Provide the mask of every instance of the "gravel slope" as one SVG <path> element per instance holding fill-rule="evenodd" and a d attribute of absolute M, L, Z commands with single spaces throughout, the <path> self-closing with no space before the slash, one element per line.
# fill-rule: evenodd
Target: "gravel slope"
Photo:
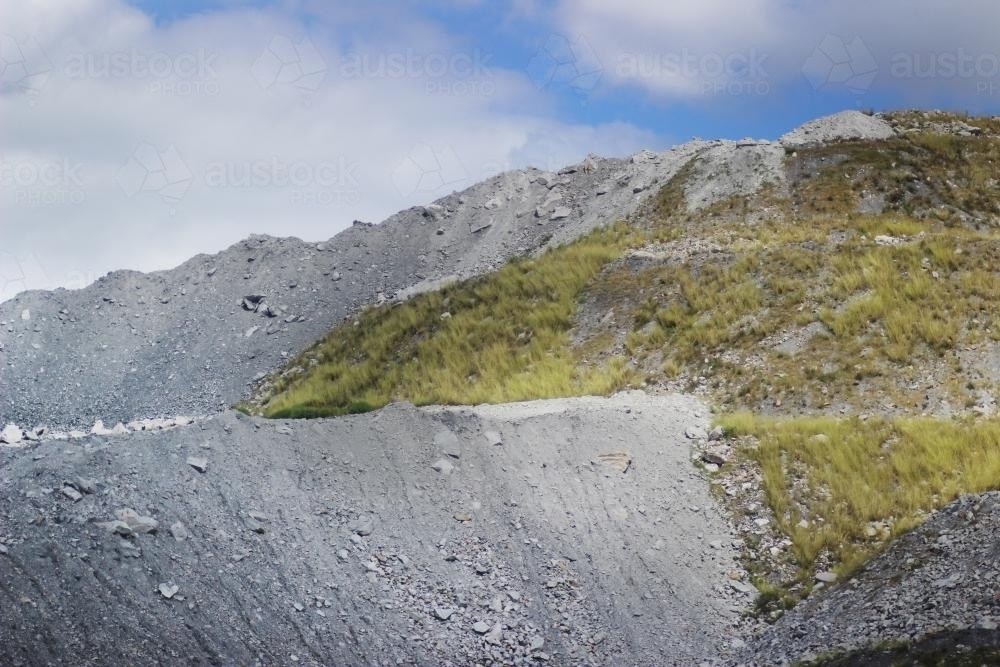
<path fill-rule="evenodd" d="M 893 133 L 886 121 L 850 111 L 813 122 L 785 136 L 781 145 L 764 142 L 693 141 L 662 153 L 642 152 L 626 159 L 591 158 L 553 174 L 532 169 L 504 173 L 427 206 L 404 210 L 378 225 L 359 223 L 321 244 L 256 235 L 214 256 L 199 255 L 175 269 L 158 273 L 114 272 L 81 291 L 26 292 L 0 305 L 0 426 L 12 421 L 25 430 L 44 425 L 54 428 L 90 427 L 98 418 L 108 424 L 162 416 L 211 414 L 244 398 L 254 378 L 279 368 L 288 355 L 294 356 L 362 306 L 438 287 L 448 281 L 492 271 L 516 256 L 534 253 L 633 214 L 680 170 L 694 161 L 685 193 L 692 211 L 784 180 L 783 149 L 801 141 L 834 141 L 844 138 L 878 138 Z M 242 306 L 245 296 L 260 297 L 265 305 Z"/>
<path fill-rule="evenodd" d="M 693 398 L 630 393 L 607 399 L 574 399 L 476 409 L 421 409 L 396 404 L 374 414 L 308 422 L 266 422 L 231 412 L 175 430 L 0 450 L 0 665 L 324 664 L 387 665 L 555 664 L 560 665 L 692 665 L 739 645 L 740 614 L 751 600 L 726 575 L 736 569 L 731 535 L 692 462 L 686 427 L 706 427 L 707 409 Z M 120 537 L 103 525 L 125 507 L 159 522 L 156 533 Z M 191 537 L 177 542 L 170 532 L 177 521 Z M 126 515 L 138 531 L 149 521 Z"/>
<path fill-rule="evenodd" d="M 1000 492 L 959 499 L 931 517 L 920 527 L 893 542 L 885 553 L 869 562 L 853 579 L 811 597 L 786 615 L 753 644 L 754 648 L 742 657 L 748 664 L 765 666 L 791 664 L 830 654 L 849 653 L 865 648 L 903 643 L 915 646 L 954 651 L 957 645 L 992 648 L 992 665 L 1000 656 Z M 883 663 L 867 652 L 841 664 L 895 664 L 891 656 Z M 940 636 L 952 638 L 946 642 L 934 642 Z"/>
<path fill-rule="evenodd" d="M 256 376 L 277 369 L 286 356 L 298 353 L 362 306 L 431 288 L 443 281 L 490 272 L 514 257 L 576 238 L 599 225 L 611 223 L 634 212 L 707 144 L 696 141 L 659 154 L 644 152 L 627 159 L 592 159 L 554 174 L 532 169 L 505 173 L 425 206 L 402 211 L 378 225 L 357 224 L 324 243 L 254 236 L 214 256 L 200 255 L 173 270 L 149 274 L 116 272 L 79 291 L 26 292 L 0 305 L 0 426 L 11 421 L 26 429 L 41 425 L 63 428 L 88 427 L 100 418 L 107 423 L 160 416 L 211 414 L 241 399 Z M 260 296 L 269 307 L 242 308 L 245 296 Z"/>

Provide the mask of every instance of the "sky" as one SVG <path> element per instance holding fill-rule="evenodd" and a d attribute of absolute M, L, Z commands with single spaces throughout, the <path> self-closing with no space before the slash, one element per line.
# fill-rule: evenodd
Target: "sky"
<path fill-rule="evenodd" d="M 621 157 L 645 148 L 662 150 L 691 138 L 775 138 L 807 120 L 845 109 L 937 108 L 983 114 L 1000 114 L 1000 4 L 994 0 L 661 0 L 424 0 L 256 0 L 21 0 L 0 5 L 0 301 L 24 289 L 84 286 L 112 269 L 162 270 L 200 253 L 216 252 L 255 232 L 323 241 L 357 220 L 377 222 L 398 210 L 436 199 L 500 171 L 532 165 L 550 170 L 579 161 L 589 153 Z"/>

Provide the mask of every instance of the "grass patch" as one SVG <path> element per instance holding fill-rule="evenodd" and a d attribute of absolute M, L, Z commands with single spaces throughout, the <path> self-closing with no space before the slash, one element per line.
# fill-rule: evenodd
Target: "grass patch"
<path fill-rule="evenodd" d="M 491 403 L 586 394 L 607 394 L 625 386 L 631 377 L 623 359 L 598 366 L 582 366 L 568 339 L 579 297 L 601 269 L 623 253 L 631 229 L 621 224 L 594 232 L 576 243 L 552 250 L 535 259 L 515 261 L 494 274 L 420 296 L 402 304 L 369 310 L 354 323 L 339 327 L 294 363 L 310 371 L 278 382 L 264 413 L 270 417 L 310 417 L 343 414 L 359 404 L 374 409 L 395 400 L 408 400 L 418 405 Z"/>
<path fill-rule="evenodd" d="M 846 575 L 879 549 L 884 536 L 870 537 L 869 526 L 876 521 L 887 526 L 894 536 L 919 524 L 927 513 L 966 493 L 977 493 L 1000 488 L 1000 419 L 951 421 L 928 418 L 871 419 L 822 417 L 779 419 L 740 413 L 721 418 L 721 425 L 736 437 L 752 436 L 759 446 L 745 450 L 762 470 L 765 495 L 782 532 L 792 541 L 794 554 L 802 570 L 809 571 L 821 556 L 830 555 Z"/>

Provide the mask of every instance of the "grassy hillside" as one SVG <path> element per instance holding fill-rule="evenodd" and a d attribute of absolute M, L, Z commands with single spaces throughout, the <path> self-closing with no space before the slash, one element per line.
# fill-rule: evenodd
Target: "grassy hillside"
<path fill-rule="evenodd" d="M 822 556 L 850 569 L 873 551 L 887 535 L 869 536 L 871 522 L 883 522 L 893 535 L 912 526 L 923 514 L 962 493 L 1000 487 L 1000 420 L 992 418 L 1000 377 L 1000 121 L 940 115 L 897 114 L 899 137 L 879 142 L 848 142 L 802 150 L 786 156 L 786 179 L 749 198 L 735 198 L 691 215 L 684 205 L 684 189 L 692 170 L 682 170 L 643 214 L 538 257 L 514 262 L 499 272 L 402 303 L 371 309 L 332 332 L 263 388 L 255 407 L 270 417 L 334 415 L 375 408 L 392 401 L 463 404 L 607 393 L 632 386 L 701 392 L 720 407 L 742 453 L 760 468 L 767 497 L 804 573 Z"/>
<path fill-rule="evenodd" d="M 625 225 L 619 225 L 593 233 L 577 242 L 534 259 L 513 262 L 495 274 L 435 293 L 423 294 L 402 305 L 387 306 L 362 313 L 354 323 L 337 329 L 298 360 L 309 367 L 308 373 L 285 376 L 275 386 L 276 397 L 267 404 L 266 415 L 274 417 L 327 416 L 361 411 L 403 399 L 419 404 L 503 402 L 555 396 L 610 393 L 626 385 L 629 376 L 623 359 L 614 359 L 589 368 L 570 345 L 567 333 L 572 325 L 577 300 L 602 267 L 621 254 L 631 233 Z"/>

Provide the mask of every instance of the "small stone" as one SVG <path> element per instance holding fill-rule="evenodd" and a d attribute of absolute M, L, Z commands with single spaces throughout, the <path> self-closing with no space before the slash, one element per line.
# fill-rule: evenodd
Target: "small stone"
<path fill-rule="evenodd" d="M 348 528 L 351 532 L 363 537 L 371 535 L 374 529 L 374 523 L 372 517 L 361 517 L 351 522 L 348 526 Z"/>
<path fill-rule="evenodd" d="M 204 473 L 207 471 L 208 461 L 205 457 L 192 457 L 187 458 L 186 463 L 200 473 Z"/>
<path fill-rule="evenodd" d="M 756 593 L 756 588 L 752 585 L 742 581 L 736 580 L 731 580 L 727 583 L 735 590 L 742 593 L 747 594 L 752 594 Z"/>
<path fill-rule="evenodd" d="M 484 635 L 490 631 L 491 627 L 488 623 L 482 621 L 478 621 L 473 625 L 473 629 L 477 634 Z"/>
<path fill-rule="evenodd" d="M 455 611 L 453 608 L 436 607 L 434 611 L 436 618 L 442 621 L 446 621 L 449 620 Z"/>
<path fill-rule="evenodd" d="M 97 490 L 97 485 L 95 481 L 91 479 L 80 477 L 78 477 L 74 484 L 78 490 L 85 494 L 94 494 Z"/>
<path fill-rule="evenodd" d="M 267 516 L 263 513 L 258 511 L 251 511 L 247 513 L 249 517 L 257 521 L 265 523 L 269 520 Z"/>
<path fill-rule="evenodd" d="M 166 583 L 161 583 L 158 587 L 159 593 L 166 599 L 172 599 L 176 595 L 179 590 L 179 586 L 175 585 L 171 585 Z"/>
<path fill-rule="evenodd" d="M 444 459 L 440 459 L 431 464 L 431 468 L 437 472 L 446 475 L 450 475 L 454 468 L 454 465 L 448 461 Z"/>
<path fill-rule="evenodd" d="M 471 514 L 463 512 L 458 512 L 453 515 L 455 520 L 464 523 L 473 521 Z"/>
<path fill-rule="evenodd" d="M 839 576 L 835 573 L 830 571 L 823 571 L 825 572 L 820 572 L 815 575 L 816 581 L 821 582 L 827 584 L 831 584 L 836 582 Z"/>
<path fill-rule="evenodd" d="M 260 534 L 264 534 L 265 530 L 264 526 L 258 521 L 255 519 L 248 517 L 245 521 L 245 525 L 248 530 L 255 533 Z"/>
<path fill-rule="evenodd" d="M 500 645 L 503 639 L 502 626 L 501 622 L 497 622 L 487 634 L 483 637 L 487 642 L 494 645 Z"/>
<path fill-rule="evenodd" d="M 304 611 L 305 607 L 300 603 L 296 601 L 293 605 L 293 607 L 296 611 L 300 612 Z"/>
<path fill-rule="evenodd" d="M 190 538 L 191 536 L 185 525 L 179 521 L 171 525 L 169 529 L 175 541 L 180 542 Z"/>
<path fill-rule="evenodd" d="M 20 428 L 13 424 L 7 424 L 4 429 L 0 433 L 0 443 L 16 445 L 22 442 L 22 432 Z"/>
<path fill-rule="evenodd" d="M 721 467 L 726 464 L 726 459 L 720 455 L 710 452 L 704 452 L 701 456 L 702 461 L 707 464 L 715 465 Z"/>
<path fill-rule="evenodd" d="M 132 537 L 135 533 L 126 522 L 117 520 L 102 524 L 110 533 L 125 537 Z"/>
<path fill-rule="evenodd" d="M 81 493 L 71 486 L 66 486 L 62 487 L 61 491 L 63 495 L 69 499 L 74 502 L 78 502 L 84 497 Z"/>
<path fill-rule="evenodd" d="M 503 444 L 503 440 L 502 436 L 499 432 L 493 431 L 485 431 L 483 435 L 486 440 L 487 444 L 491 446 L 499 446 Z"/>
<path fill-rule="evenodd" d="M 474 567 L 476 573 L 480 575 L 484 575 L 490 573 L 491 569 L 488 564 L 480 563 L 476 563 Z"/>
<path fill-rule="evenodd" d="M 692 440 L 703 440 L 707 439 L 707 435 L 704 429 L 699 426 L 690 426 L 685 429 L 685 437 Z"/>
<path fill-rule="evenodd" d="M 131 530 L 137 534 L 155 533 L 158 528 L 158 521 L 151 517 L 147 516 L 140 516 L 135 510 L 126 508 L 118 511 L 117 515 L 119 520 L 126 523 Z"/>
<path fill-rule="evenodd" d="M 337 558 L 343 562 L 345 562 L 348 560 L 349 554 L 346 549 L 340 549 L 337 553 Z"/>

